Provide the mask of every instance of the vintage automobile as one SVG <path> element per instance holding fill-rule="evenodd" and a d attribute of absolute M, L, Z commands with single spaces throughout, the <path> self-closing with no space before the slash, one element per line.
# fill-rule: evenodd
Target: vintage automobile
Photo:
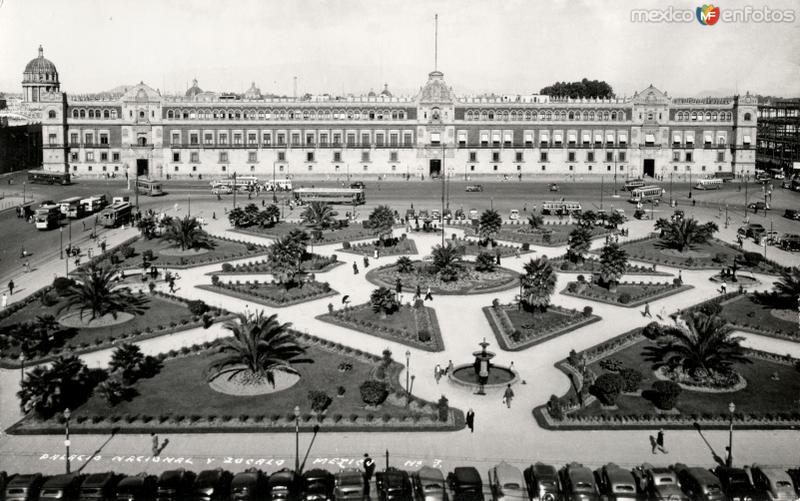
<path fill-rule="evenodd" d="M 91 474 L 87 476 L 81 485 L 80 490 L 80 496 L 81 500 L 92 501 L 110 501 L 114 499 L 117 485 L 123 477 L 112 472 L 104 472 Z"/>
<path fill-rule="evenodd" d="M 453 493 L 453 501 L 484 501 L 483 487 L 479 472 L 473 467 L 470 466 L 466 467 L 456 467 L 448 476 L 448 482 Z"/>
<path fill-rule="evenodd" d="M 85 477 L 76 473 L 68 473 L 53 476 L 46 480 L 42 486 L 39 496 L 39 501 L 54 501 L 58 500 L 65 501 L 78 501 L 80 493 L 80 486 Z"/>
<path fill-rule="evenodd" d="M 727 501 L 718 478 L 707 469 L 699 467 L 690 467 L 681 463 L 676 463 L 673 468 L 677 472 L 680 485 L 682 489 L 693 501 Z"/>
<path fill-rule="evenodd" d="M 609 501 L 635 501 L 644 500 L 644 496 L 639 491 L 638 485 L 634 476 L 631 471 L 623 468 L 613 463 L 608 463 L 594 473 L 597 479 L 598 489 L 604 500 Z"/>
<path fill-rule="evenodd" d="M 722 466 L 718 466 L 713 472 L 719 480 L 722 490 L 729 501 L 759 501 L 760 497 L 757 491 L 752 484 L 750 477 L 744 469 Z"/>
<path fill-rule="evenodd" d="M 549 191 L 552 192 L 558 192 L 560 189 L 559 185 L 555 183 L 551 183 L 549 187 Z"/>
<path fill-rule="evenodd" d="M 40 473 L 32 474 L 17 475 L 7 482 L 5 493 L 5 501 L 34 501 L 38 499 L 39 493 L 45 479 Z"/>
<path fill-rule="evenodd" d="M 336 501 L 349 500 L 364 500 L 367 498 L 365 489 L 366 489 L 365 477 L 361 471 L 356 469 L 346 469 L 338 472 L 334 476 L 335 480 L 334 497 Z"/>
<path fill-rule="evenodd" d="M 758 223 L 751 223 L 749 224 L 738 228 L 737 233 L 746 237 L 747 238 L 760 238 L 766 231 L 765 227 Z"/>
<path fill-rule="evenodd" d="M 795 490 L 798 497 L 800 500 L 800 468 L 794 468 L 787 471 L 794 484 Z"/>
<path fill-rule="evenodd" d="M 564 467 L 561 471 L 561 482 L 565 501 L 600 501 L 594 476 L 591 470 L 579 463 L 573 462 Z"/>
<path fill-rule="evenodd" d="M 530 499 L 541 501 L 560 501 L 562 498 L 558 473 L 555 467 L 551 465 L 537 462 L 524 470 L 523 475 L 525 479 Z"/>
<path fill-rule="evenodd" d="M 164 471 L 159 477 L 157 487 L 157 501 L 182 501 L 189 497 L 192 491 L 192 485 L 196 477 L 194 472 L 180 468 L 180 469 Z"/>
<path fill-rule="evenodd" d="M 634 469 L 633 473 L 637 480 L 641 489 L 649 500 L 658 501 L 689 501 L 689 499 L 680 487 L 676 473 L 673 469 L 665 467 L 656 467 L 648 463 L 642 465 Z"/>
<path fill-rule="evenodd" d="M 233 476 L 230 472 L 217 467 L 216 469 L 204 470 L 199 473 L 192 487 L 193 492 L 191 498 L 194 501 L 220 501 L 227 500 L 230 495 L 230 489 Z"/>
<path fill-rule="evenodd" d="M 323 469 L 312 469 L 302 473 L 301 498 L 305 501 L 331 501 L 333 498 L 334 484 L 334 478 L 333 474 Z"/>
<path fill-rule="evenodd" d="M 478 210 L 473 208 L 474 209 L 470 209 L 469 214 L 469 219 L 472 220 L 476 220 L 479 218 L 479 214 Z"/>
<path fill-rule="evenodd" d="M 800 220 L 800 210 L 790 209 L 786 209 L 783 216 L 785 218 L 793 220 Z"/>
<path fill-rule="evenodd" d="M 231 482 L 231 497 L 232 501 L 258 501 L 266 497 L 266 481 L 263 472 L 253 467 L 242 472 L 235 474 Z"/>
<path fill-rule="evenodd" d="M 481 192 L 484 190 L 483 186 L 479 184 L 474 184 L 476 185 L 467 185 L 465 189 L 465 192 Z"/>
<path fill-rule="evenodd" d="M 157 477 L 153 475 L 149 475 L 145 473 L 141 473 L 133 476 L 128 476 L 120 480 L 117 486 L 116 493 L 116 501 L 151 501 L 156 498 L 157 486 Z"/>
<path fill-rule="evenodd" d="M 754 464 L 750 471 L 754 487 L 758 491 L 769 501 L 778 500 L 795 500 L 795 495 L 794 485 L 791 478 L 787 472 L 778 468 L 770 467 L 764 467 Z"/>
<path fill-rule="evenodd" d="M 757 211 L 770 210 L 770 206 L 764 202 L 762 201 L 758 201 L 756 202 L 750 202 L 747 207 L 752 210 Z"/>
<path fill-rule="evenodd" d="M 375 476 L 376 480 L 376 488 L 379 501 L 402 501 L 409 500 L 413 497 L 412 488 L 409 476 L 407 472 L 391 467 L 384 471 L 377 472 Z"/>
<path fill-rule="evenodd" d="M 509 215 L 509 220 L 516 221 L 514 220 L 519 220 L 520 216 L 519 210 L 517 209 L 511 209 Z"/>
<path fill-rule="evenodd" d="M 497 501 L 527 500 L 527 495 L 525 487 L 525 481 L 522 472 L 517 468 L 504 461 L 488 470 L 488 480 L 490 489 L 494 500 Z"/>
<path fill-rule="evenodd" d="M 425 466 L 416 471 L 411 474 L 412 485 L 415 497 L 418 501 L 445 501 L 446 497 L 445 492 L 445 479 L 440 469 Z"/>
<path fill-rule="evenodd" d="M 267 483 L 268 487 L 268 494 L 270 499 L 274 501 L 279 500 L 288 500 L 292 501 L 298 498 L 301 485 L 301 479 L 294 471 L 284 468 L 273 473 L 269 478 Z"/>
<path fill-rule="evenodd" d="M 784 234 L 779 241 L 779 245 L 781 249 L 788 251 L 800 251 L 800 235 L 796 234 Z"/>

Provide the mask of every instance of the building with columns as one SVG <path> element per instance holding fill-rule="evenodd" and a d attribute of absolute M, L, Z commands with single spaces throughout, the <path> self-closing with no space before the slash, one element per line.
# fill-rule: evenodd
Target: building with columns
<path fill-rule="evenodd" d="M 433 71 L 415 96 L 397 97 L 387 89 L 360 97 L 315 96 L 302 98 L 265 97 L 254 83 L 245 94 L 203 92 L 196 81 L 184 96 L 165 96 L 142 82 L 120 95 L 69 95 L 60 91 L 55 66 L 43 59 L 41 55 L 26 66 L 24 91 L 42 103 L 43 168 L 85 176 L 141 175 L 161 179 L 169 177 L 224 177 L 234 173 L 270 177 L 367 177 L 372 176 L 429 178 L 443 175 L 471 179 L 483 176 L 532 177 L 549 174 L 589 176 L 602 175 L 669 177 L 673 173 L 708 177 L 716 172 L 753 173 L 755 162 L 757 103 L 754 95 L 699 99 L 671 97 L 652 85 L 626 99 L 568 99 L 539 95 L 459 96 L 445 81 L 442 71 Z M 47 87 L 34 82 L 50 82 Z"/>

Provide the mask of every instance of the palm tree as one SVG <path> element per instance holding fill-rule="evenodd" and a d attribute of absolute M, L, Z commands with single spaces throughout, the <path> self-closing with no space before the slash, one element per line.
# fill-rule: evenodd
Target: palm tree
<path fill-rule="evenodd" d="M 210 366 L 211 381 L 224 374 L 230 379 L 239 374 L 248 373 L 260 379 L 265 378 L 274 388 L 275 384 L 275 372 L 299 375 L 293 364 L 312 362 L 311 360 L 298 358 L 307 351 L 294 340 L 294 335 L 289 331 L 290 323 L 278 323 L 276 314 L 267 317 L 262 310 L 246 317 L 242 316 L 239 322 L 232 320 L 225 322 L 224 327 L 232 333 L 233 337 L 224 339 L 218 351 L 225 356 Z"/>
<path fill-rule="evenodd" d="M 396 264 L 397 270 L 401 273 L 409 273 L 414 271 L 414 265 L 412 260 L 407 256 L 402 256 L 397 259 Z"/>
<path fill-rule="evenodd" d="M 567 255 L 570 261 L 575 262 L 582 262 L 584 253 L 588 252 L 591 242 L 591 231 L 582 226 L 578 226 L 570 232 L 568 239 L 568 246 Z"/>
<path fill-rule="evenodd" d="M 544 218 L 540 215 L 535 213 L 531 213 L 528 218 L 528 223 L 530 227 L 534 230 L 538 229 L 544 225 Z"/>
<path fill-rule="evenodd" d="M 579 225 L 591 228 L 594 225 L 598 218 L 598 216 L 593 210 L 588 210 L 580 215 L 579 221 Z"/>
<path fill-rule="evenodd" d="M 41 417 L 48 417 L 67 408 L 74 408 L 85 400 L 90 393 L 94 381 L 88 368 L 81 359 L 73 355 L 56 359 L 49 368 L 40 365 L 28 372 L 18 393 L 21 409 L 26 413 L 34 411 Z"/>
<path fill-rule="evenodd" d="M 137 379 L 145 358 L 138 345 L 130 343 L 124 343 L 113 352 L 109 363 L 109 372 L 120 372 L 123 380 L 128 383 L 132 383 Z"/>
<path fill-rule="evenodd" d="M 385 287 L 380 287 L 373 290 L 370 296 L 370 303 L 373 311 L 380 314 L 381 318 L 385 319 L 387 315 L 395 312 L 399 307 L 395 294 L 389 289 Z"/>
<path fill-rule="evenodd" d="M 273 204 L 269 204 L 260 214 L 260 222 L 261 226 L 272 226 L 277 223 L 280 219 L 280 210 L 277 205 Z"/>
<path fill-rule="evenodd" d="M 393 209 L 386 205 L 378 205 L 371 213 L 368 219 L 369 227 L 377 232 L 381 245 L 383 245 L 385 235 L 391 235 L 395 221 Z"/>
<path fill-rule="evenodd" d="M 446 246 L 436 245 L 432 251 L 432 264 L 434 269 L 443 281 L 455 281 L 458 277 L 458 273 L 462 268 L 462 248 L 453 245 L 449 242 Z"/>
<path fill-rule="evenodd" d="M 693 218 L 687 218 L 671 221 L 661 217 L 655 224 L 655 229 L 660 230 L 661 234 L 661 244 L 665 247 L 674 249 L 681 253 L 686 249 L 693 249 L 697 245 L 707 242 L 719 228 L 716 223 L 712 222 L 701 224 Z"/>
<path fill-rule="evenodd" d="M 338 213 L 332 209 L 330 205 L 324 202 L 311 202 L 305 207 L 300 216 L 302 221 L 308 226 L 320 231 L 331 226 L 335 217 Z"/>
<path fill-rule="evenodd" d="M 752 363 L 741 344 L 744 338 L 732 335 L 732 329 L 725 320 L 715 315 L 709 316 L 698 312 L 685 318 L 686 327 L 674 327 L 666 328 L 656 345 L 646 347 L 643 353 L 644 359 L 653 363 L 653 370 L 663 367 L 680 368 L 692 378 L 704 379 L 713 374 L 731 374 L 733 363 Z"/>
<path fill-rule="evenodd" d="M 268 249 L 267 260 L 273 275 L 279 283 L 283 284 L 288 288 L 295 280 L 296 276 L 302 269 L 302 263 L 306 248 L 304 242 L 299 238 L 297 234 L 289 234 L 271 244 Z"/>
<path fill-rule="evenodd" d="M 615 243 L 611 243 L 603 247 L 600 258 L 600 267 L 599 276 L 602 283 L 606 284 L 610 291 L 615 292 L 617 284 L 626 271 L 628 258 L 627 252 Z"/>
<path fill-rule="evenodd" d="M 608 225 L 616 229 L 619 225 L 625 223 L 625 216 L 616 211 L 612 211 L 608 216 L 606 221 Z"/>
<path fill-rule="evenodd" d="M 71 285 L 63 294 L 64 301 L 58 309 L 58 313 L 72 309 L 78 309 L 82 320 L 86 311 L 91 313 L 90 321 L 110 314 L 113 318 L 117 318 L 118 313 L 125 312 L 137 315 L 143 313 L 147 308 L 148 299 L 143 295 L 133 294 L 128 287 L 114 287 L 115 279 L 118 270 L 114 267 L 101 267 L 93 263 L 86 268 L 75 272 L 75 284 Z"/>
<path fill-rule="evenodd" d="M 162 238 L 179 246 L 182 251 L 188 249 L 212 249 L 215 245 L 211 237 L 202 227 L 196 218 L 187 216 L 181 219 L 174 218 L 167 226 Z"/>
<path fill-rule="evenodd" d="M 241 207 L 237 207 L 228 212 L 228 216 L 229 222 L 235 227 L 242 227 L 247 226 L 247 217 L 244 211 Z"/>
<path fill-rule="evenodd" d="M 553 267 L 547 257 L 543 256 L 536 259 L 532 259 L 524 265 L 525 274 L 521 278 L 521 286 L 522 292 L 520 296 L 520 302 L 529 310 L 534 311 L 538 309 L 544 312 L 550 303 L 550 299 L 555 290 L 557 276 Z"/>
<path fill-rule="evenodd" d="M 257 205 L 253 203 L 249 203 L 251 204 L 246 205 L 244 209 L 245 221 L 248 226 L 255 224 L 257 222 L 260 211 Z"/>
<path fill-rule="evenodd" d="M 480 238 L 485 242 L 489 241 L 498 233 L 502 226 L 502 218 L 498 212 L 492 209 L 488 209 L 481 214 L 478 225 L 478 233 Z"/>
<path fill-rule="evenodd" d="M 774 283 L 774 292 L 777 297 L 776 303 L 787 308 L 793 308 L 800 297 L 800 267 L 791 267 L 782 271 L 780 279 Z"/>

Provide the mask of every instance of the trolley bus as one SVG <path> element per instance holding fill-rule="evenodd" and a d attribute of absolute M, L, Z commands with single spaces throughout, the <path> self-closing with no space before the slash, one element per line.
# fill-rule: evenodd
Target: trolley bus
<path fill-rule="evenodd" d="M 624 189 L 627 191 L 633 191 L 634 189 L 644 187 L 646 184 L 643 179 L 630 179 L 625 182 Z"/>
<path fill-rule="evenodd" d="M 28 183 L 51 184 L 49 185 L 56 184 L 67 185 L 71 182 L 69 173 L 65 172 L 56 172 L 41 170 L 32 170 L 28 172 Z"/>
<path fill-rule="evenodd" d="M 105 227 L 117 227 L 123 224 L 127 224 L 131 218 L 131 212 L 132 208 L 130 202 L 118 202 L 104 209 L 100 214 L 101 224 Z"/>
<path fill-rule="evenodd" d="M 631 192 L 631 197 L 629 198 L 629 202 L 634 203 L 639 203 L 653 201 L 660 201 L 665 191 L 659 186 L 651 185 L 633 189 Z"/>
<path fill-rule="evenodd" d="M 706 179 L 700 179 L 696 185 L 694 189 L 703 190 L 716 190 L 721 188 L 724 180 L 721 178 L 708 178 Z"/>
<path fill-rule="evenodd" d="M 332 204 L 337 204 L 360 205 L 365 203 L 365 193 L 364 189 L 356 188 L 298 188 L 293 190 L 294 201 L 299 204 L 303 204 L 311 202 L 324 202 Z"/>
<path fill-rule="evenodd" d="M 258 178 L 251 176 L 238 176 L 229 178 L 212 181 L 210 183 L 213 194 L 228 193 L 232 193 L 234 189 L 238 192 L 246 192 L 254 190 L 258 184 Z"/>
<path fill-rule="evenodd" d="M 148 179 L 137 179 L 136 184 L 137 190 L 139 194 L 147 195 L 152 196 L 160 196 L 164 194 L 161 182 L 156 180 Z"/>
<path fill-rule="evenodd" d="M 74 219 L 82 217 L 84 214 L 83 208 L 80 197 L 71 197 L 58 202 L 63 217 L 68 217 Z"/>
<path fill-rule="evenodd" d="M 40 230 L 48 230 L 58 226 L 61 214 L 61 207 L 57 204 L 43 205 L 35 210 L 35 227 Z"/>
<path fill-rule="evenodd" d="M 582 213 L 582 207 L 580 203 L 576 201 L 546 201 L 542 203 L 542 215 L 557 215 L 561 216 L 572 215 L 577 216 Z"/>
<path fill-rule="evenodd" d="M 102 209 L 107 205 L 107 200 L 105 195 L 96 195 L 80 200 L 80 205 L 83 206 L 84 213 L 89 214 L 98 212 Z"/>
<path fill-rule="evenodd" d="M 264 182 L 264 187 L 266 191 L 292 191 L 292 181 L 289 179 L 278 179 L 274 180 L 268 180 Z"/>

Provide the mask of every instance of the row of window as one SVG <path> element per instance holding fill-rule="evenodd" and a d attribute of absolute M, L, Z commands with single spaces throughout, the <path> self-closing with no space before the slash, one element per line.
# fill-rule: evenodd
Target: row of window
<path fill-rule="evenodd" d="M 193 120 L 316 120 L 405 120 L 408 116 L 405 110 L 350 110 L 296 110 L 276 109 L 258 110 L 254 109 L 240 110 L 207 109 L 191 110 L 179 110 L 167 109 L 166 114 L 166 119 Z"/>
<path fill-rule="evenodd" d="M 95 153 L 96 152 L 88 151 L 84 153 L 84 158 L 86 162 L 92 162 L 96 160 Z M 99 161 L 104 162 L 109 161 L 109 153 L 104 151 L 99 153 Z M 79 162 L 79 152 L 70 152 L 70 162 Z M 110 156 L 112 162 L 120 162 L 120 152 L 112 152 Z"/>
<path fill-rule="evenodd" d="M 733 115 L 731 112 L 701 112 L 693 111 L 679 112 L 681 111 L 675 113 L 675 121 L 732 121 Z M 751 121 L 751 113 L 745 113 L 744 118 L 745 121 Z"/>
<path fill-rule="evenodd" d="M 260 144 L 264 146 L 330 146 L 338 146 L 344 144 L 350 147 L 359 146 L 400 146 L 401 134 L 396 132 L 387 133 L 383 132 L 369 133 L 350 133 L 344 134 L 340 132 L 329 133 L 325 132 L 315 133 L 289 133 L 281 132 L 275 133 L 262 131 Z M 215 137 L 215 132 L 202 132 L 202 144 L 209 146 L 219 145 L 252 146 L 259 146 L 259 135 L 254 132 L 247 133 L 235 132 L 217 132 Z M 185 144 L 192 146 L 199 146 L 201 136 L 200 132 L 189 132 L 188 137 L 188 143 L 184 143 L 181 131 L 172 131 L 170 135 L 171 145 L 177 146 Z M 409 132 L 402 134 L 402 146 L 411 147 L 413 143 L 413 135 Z"/>
<path fill-rule="evenodd" d="M 116 109 L 89 109 L 77 108 L 72 110 L 72 118 L 79 119 L 87 118 L 92 119 L 116 119 L 118 114 Z M 56 118 L 55 111 L 49 111 L 49 118 Z"/>
<path fill-rule="evenodd" d="M 472 120 L 523 121 L 564 121 L 568 120 L 603 121 L 625 121 L 627 116 L 625 112 L 621 110 L 605 111 L 577 111 L 555 110 L 530 110 L 526 111 L 518 110 L 467 110 L 465 114 L 465 119 L 469 121 Z"/>

